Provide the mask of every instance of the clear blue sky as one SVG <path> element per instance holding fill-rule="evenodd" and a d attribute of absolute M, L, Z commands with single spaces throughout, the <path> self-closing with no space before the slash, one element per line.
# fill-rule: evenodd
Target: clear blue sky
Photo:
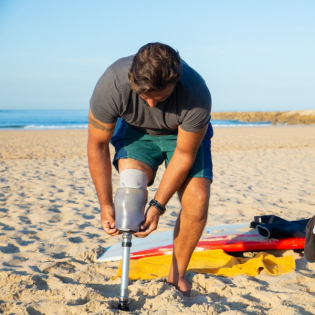
<path fill-rule="evenodd" d="M 168 44 L 179 51 L 183 59 L 204 77 L 211 92 L 213 100 L 213 111 L 241 111 L 315 109 L 315 1 L 270 0 L 258 1 L 231 0 L 201 1 L 170 0 L 150 1 L 137 0 L 131 1 L 111 0 L 44 0 L 0 0 L 0 109 L 87 109 L 90 97 L 98 79 L 107 67 L 118 58 L 134 54 L 145 43 L 158 41 Z"/>

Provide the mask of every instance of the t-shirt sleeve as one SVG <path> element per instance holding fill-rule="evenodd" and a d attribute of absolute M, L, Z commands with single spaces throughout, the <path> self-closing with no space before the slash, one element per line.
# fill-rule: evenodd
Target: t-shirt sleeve
<path fill-rule="evenodd" d="M 102 122 L 107 124 L 111 124 L 116 122 L 119 115 L 119 107 L 122 101 L 122 96 L 117 86 L 117 81 L 115 75 L 112 70 L 108 68 L 98 81 L 93 92 L 92 96 L 90 100 L 90 107 L 91 111 L 95 118 Z"/>
<path fill-rule="evenodd" d="M 189 103 L 190 105 L 180 126 L 184 131 L 191 132 L 196 132 L 200 130 L 209 123 L 211 115 L 211 104 L 212 104 L 210 92 L 205 83 L 199 85 L 195 92 L 192 96 Z"/>

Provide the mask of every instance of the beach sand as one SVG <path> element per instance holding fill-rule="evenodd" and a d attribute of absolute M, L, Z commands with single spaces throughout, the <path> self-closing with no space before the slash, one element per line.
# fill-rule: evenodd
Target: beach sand
<path fill-rule="evenodd" d="M 110 238 L 101 228 L 99 218 L 99 207 L 94 186 L 90 177 L 86 153 L 87 130 L 67 130 L 63 131 L 0 131 L 0 314 L 120 314 L 116 308 L 120 289 L 120 279 L 110 280 L 117 272 L 118 262 L 96 263 L 97 258 L 104 248 L 121 241 L 121 236 Z M 212 187 L 208 225 L 243 222 L 251 222 L 255 215 L 275 214 L 289 220 L 312 217 L 315 213 L 315 126 L 216 128 L 212 146 L 214 169 L 214 181 Z M 272 315 L 315 314 L 315 264 L 306 263 L 301 252 L 288 251 L 284 252 L 274 251 L 275 256 L 292 255 L 296 258 L 296 272 L 274 277 L 262 272 L 256 277 L 242 276 L 227 278 L 189 272 L 187 277 L 192 285 L 192 297 L 186 298 L 181 293 L 161 279 L 131 282 L 129 286 L 131 299 L 130 308 L 133 314 L 268 314 Z M 173 229 L 180 207 L 178 200 L 175 195 L 169 202 L 167 213 L 161 217 L 157 232 Z M 154 185 L 149 190 L 149 197 L 153 197 L 163 174 L 161 166 Z M 113 171 L 113 182 L 114 190 L 120 185 L 117 172 Z"/>

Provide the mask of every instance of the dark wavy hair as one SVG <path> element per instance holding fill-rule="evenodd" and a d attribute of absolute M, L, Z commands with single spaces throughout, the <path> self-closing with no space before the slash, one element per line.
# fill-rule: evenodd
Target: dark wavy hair
<path fill-rule="evenodd" d="M 170 46 L 158 42 L 154 43 L 149 43 L 140 48 L 136 55 L 134 56 L 131 67 L 128 72 L 128 76 L 130 83 L 130 88 L 139 94 L 146 92 L 156 91 L 158 92 L 162 90 L 170 84 L 174 84 L 181 78 L 182 72 L 182 62 L 179 53 Z"/>

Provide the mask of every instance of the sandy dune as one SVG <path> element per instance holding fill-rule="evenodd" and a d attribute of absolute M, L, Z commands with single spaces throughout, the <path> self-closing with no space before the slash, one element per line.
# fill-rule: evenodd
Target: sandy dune
<path fill-rule="evenodd" d="M 120 241 L 120 237 L 110 238 L 102 230 L 99 223 L 99 210 L 95 190 L 89 174 L 86 153 L 87 130 L 70 131 L 0 131 L 0 314 L 119 314 L 116 309 L 121 279 L 109 280 L 116 272 L 119 263 L 95 263 L 97 257 L 105 247 Z M 227 223 L 250 222 L 255 215 L 276 214 L 288 220 L 312 217 L 315 213 L 315 126 L 293 126 L 275 127 L 216 128 L 213 143 L 213 157 L 215 178 L 213 183 L 208 225 Z M 193 286 L 192 298 L 186 298 L 162 279 L 150 281 L 136 281 L 129 284 L 132 314 L 268 314 L 272 315 L 315 314 L 315 264 L 307 264 L 300 252 L 273 252 L 277 255 L 295 255 L 297 268 L 295 272 L 277 277 L 272 277 L 263 272 L 257 277 L 240 276 L 233 278 L 226 278 L 209 275 L 189 273 L 188 278 Z M 167 214 L 161 217 L 158 232 L 172 229 L 180 209 L 175 195 L 169 203 Z M 150 188 L 149 197 L 153 197 L 163 173 L 161 166 L 154 186 Z M 114 171 L 113 183 L 115 191 L 119 184 L 118 174 Z"/>

